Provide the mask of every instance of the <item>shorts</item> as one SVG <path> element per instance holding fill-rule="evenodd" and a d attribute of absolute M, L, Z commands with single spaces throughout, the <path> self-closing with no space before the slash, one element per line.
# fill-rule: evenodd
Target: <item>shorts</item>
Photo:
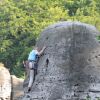
<path fill-rule="evenodd" d="M 31 62 L 29 62 L 29 69 L 34 69 L 34 63 L 36 62 L 33 61 Z"/>
<path fill-rule="evenodd" d="M 32 61 L 30 62 L 29 63 L 29 69 L 33 70 L 31 69 L 37 69 L 37 63 L 33 61 Z"/>

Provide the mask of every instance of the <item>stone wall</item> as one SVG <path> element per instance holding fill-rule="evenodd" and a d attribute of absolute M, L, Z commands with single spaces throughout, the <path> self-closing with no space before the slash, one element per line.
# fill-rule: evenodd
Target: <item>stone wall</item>
<path fill-rule="evenodd" d="M 37 46 L 41 48 L 44 45 L 48 46 L 47 47 L 45 51 L 43 56 L 40 58 L 39 63 L 38 70 L 38 74 L 32 88 L 32 91 L 24 96 L 22 100 L 85 100 L 85 99 L 90 97 L 92 99 L 90 100 L 95 100 L 100 97 L 100 49 L 100 45 L 96 39 L 96 35 L 99 33 L 94 26 L 89 25 L 84 23 L 76 22 L 60 22 L 50 26 L 43 30 L 37 43 Z M 48 58 L 49 62 L 48 66 L 46 66 L 46 61 Z"/>

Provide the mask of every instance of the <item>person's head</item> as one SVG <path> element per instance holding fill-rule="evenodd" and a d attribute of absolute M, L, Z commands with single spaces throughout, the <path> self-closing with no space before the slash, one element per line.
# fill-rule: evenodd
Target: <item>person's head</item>
<path fill-rule="evenodd" d="M 34 47 L 34 50 L 37 50 L 39 52 L 40 51 L 39 47 Z"/>

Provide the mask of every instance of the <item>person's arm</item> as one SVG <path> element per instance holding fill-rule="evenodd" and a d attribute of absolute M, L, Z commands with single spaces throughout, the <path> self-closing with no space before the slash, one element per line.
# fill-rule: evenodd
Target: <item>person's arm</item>
<path fill-rule="evenodd" d="M 38 54 L 39 56 L 43 54 L 43 53 L 46 48 L 45 45 L 39 53 L 38 51 Z"/>

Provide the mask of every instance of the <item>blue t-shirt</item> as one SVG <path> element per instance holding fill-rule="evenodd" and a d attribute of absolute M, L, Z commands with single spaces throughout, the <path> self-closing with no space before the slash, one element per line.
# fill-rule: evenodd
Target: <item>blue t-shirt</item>
<path fill-rule="evenodd" d="M 28 60 L 34 60 L 35 62 L 36 58 L 36 55 L 38 55 L 38 51 L 37 50 L 33 50 L 29 53 Z"/>

